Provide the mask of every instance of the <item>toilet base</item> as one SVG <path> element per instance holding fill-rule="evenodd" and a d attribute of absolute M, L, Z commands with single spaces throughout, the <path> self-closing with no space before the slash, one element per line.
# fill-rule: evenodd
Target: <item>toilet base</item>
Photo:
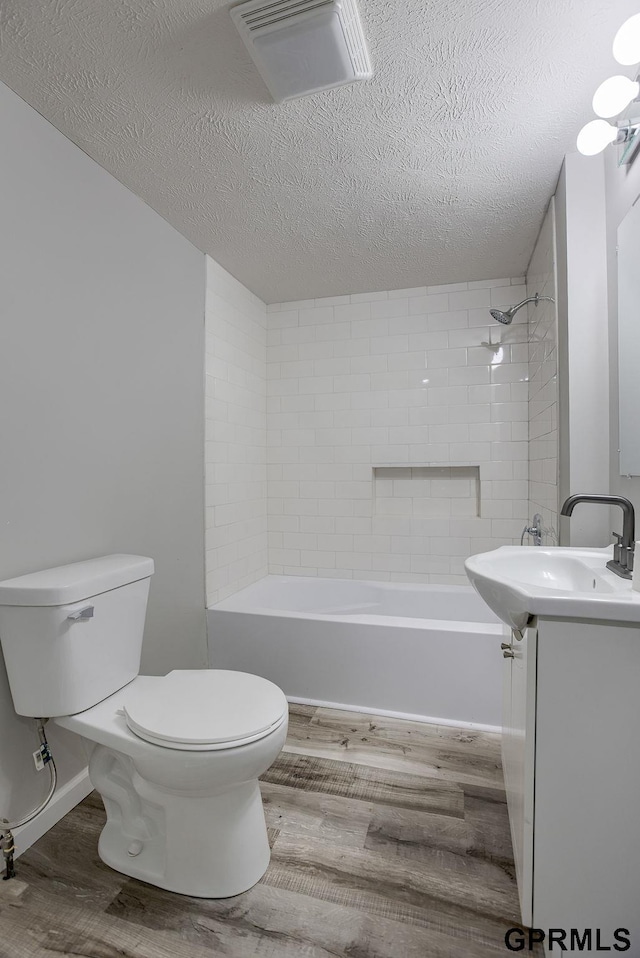
<path fill-rule="evenodd" d="M 270 856 L 263 806 L 257 779 L 234 785 L 214 794 L 194 791 L 174 791 L 145 780 L 139 775 L 130 759 L 103 746 L 97 746 L 91 757 L 90 775 L 105 804 L 108 819 L 100 836 L 98 851 L 103 862 L 118 872 L 173 892 L 194 897 L 225 898 L 240 894 L 258 882 L 268 867 Z"/>

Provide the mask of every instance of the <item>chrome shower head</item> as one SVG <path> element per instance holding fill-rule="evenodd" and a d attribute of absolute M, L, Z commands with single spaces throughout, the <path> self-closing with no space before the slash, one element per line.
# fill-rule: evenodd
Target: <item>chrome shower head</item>
<path fill-rule="evenodd" d="M 507 325 L 511 323 L 513 318 L 513 310 L 502 311 L 497 309 L 491 309 L 490 312 L 491 316 L 499 323 Z"/>
<path fill-rule="evenodd" d="M 493 319 L 502 324 L 507 325 L 511 324 L 516 312 L 529 303 L 533 302 L 537 306 L 541 300 L 555 302 L 551 297 L 540 297 L 537 292 L 534 296 L 527 298 L 519 303 L 504 310 L 494 309 L 490 309 L 490 313 Z"/>

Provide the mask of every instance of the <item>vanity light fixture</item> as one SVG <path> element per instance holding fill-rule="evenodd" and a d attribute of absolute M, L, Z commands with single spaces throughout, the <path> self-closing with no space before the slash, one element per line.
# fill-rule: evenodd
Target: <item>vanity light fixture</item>
<path fill-rule="evenodd" d="M 611 118 L 620 114 L 629 104 L 638 99 L 640 92 L 640 83 L 637 78 L 633 80 L 625 76 L 615 75 L 604 81 L 597 89 L 593 98 L 593 109 L 597 116 L 603 118 Z"/>
<path fill-rule="evenodd" d="M 633 140 L 640 130 L 640 123 L 626 124 L 615 126 L 602 119 L 596 119 L 586 124 L 581 130 L 577 138 L 577 147 L 580 153 L 587 156 L 595 155 L 601 152 L 610 144 L 626 144 Z"/>
<path fill-rule="evenodd" d="M 619 64 L 627 66 L 633 65 L 640 62 L 640 12 L 625 21 L 617 32 L 613 42 L 613 54 L 615 59 Z"/>
<path fill-rule="evenodd" d="M 621 121 L 616 124 L 608 123 L 607 119 L 615 118 L 632 103 L 640 103 L 640 72 L 634 79 L 621 75 L 612 76 L 599 85 L 593 97 L 592 103 L 594 112 L 600 118 L 589 122 L 579 132 L 576 145 L 580 153 L 589 156 L 598 154 L 611 144 L 625 146 L 619 164 L 629 164 L 640 149 L 640 117 Z M 629 66 L 640 63 L 640 12 L 625 21 L 616 34 L 613 44 L 613 54 L 618 63 Z"/>

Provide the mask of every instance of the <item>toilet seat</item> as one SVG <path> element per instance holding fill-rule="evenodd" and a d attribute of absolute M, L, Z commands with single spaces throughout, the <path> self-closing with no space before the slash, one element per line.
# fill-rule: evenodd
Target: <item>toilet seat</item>
<path fill-rule="evenodd" d="M 177 670 L 142 687 L 133 686 L 125 697 L 122 710 L 128 727 L 137 736 L 151 743 L 168 748 L 189 751 L 207 751 L 234 748 L 262 739 L 282 725 L 288 714 L 288 704 L 283 692 L 269 680 L 251 674 L 224 670 Z"/>

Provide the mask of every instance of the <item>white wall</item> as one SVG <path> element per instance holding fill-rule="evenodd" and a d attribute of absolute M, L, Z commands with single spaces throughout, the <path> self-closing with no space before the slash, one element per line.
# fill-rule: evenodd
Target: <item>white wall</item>
<path fill-rule="evenodd" d="M 207 256 L 206 329 L 206 523 L 207 603 L 212 604 L 267 575 L 266 383 L 266 306 L 213 260 Z"/>
<path fill-rule="evenodd" d="M 618 442 L 619 419 L 618 414 L 618 339 L 617 316 L 617 259 L 616 255 L 617 231 L 621 222 L 640 194 L 640 157 L 630 166 L 617 167 L 617 150 L 611 149 L 605 151 L 606 238 L 608 285 L 608 311 L 610 388 L 610 429 L 611 433 L 610 456 L 610 474 L 611 492 L 630 498 L 636 510 L 640 511 L 640 477 L 621 477 L 619 467 Z"/>
<path fill-rule="evenodd" d="M 528 297 L 540 296 L 540 302 L 528 304 L 529 374 L 529 520 L 537 513 L 543 517 L 543 545 L 558 545 L 558 403 L 557 366 L 557 307 L 558 295 L 556 278 L 555 203 L 553 198 L 544 219 L 527 272 L 526 283 Z"/>
<path fill-rule="evenodd" d="M 172 228 L 4 86 L 0 85 L 2 213 L 0 219 L 0 300 L 3 318 L 0 357 L 0 529 L 0 579 L 109 552 L 131 552 L 152 556 L 156 561 L 142 665 L 150 673 L 205 665 L 203 498 L 203 445 L 204 257 Z M 2 667 L 0 674 L 0 816 L 18 816 L 38 801 L 47 783 L 34 770 L 30 752 L 37 746 L 29 721 L 14 716 Z M 85 764 L 74 738 L 53 730 L 52 739 L 64 786 Z"/>
<path fill-rule="evenodd" d="M 462 561 L 470 554 L 519 541 L 527 513 L 528 485 L 528 356 L 526 310 L 519 313 L 512 326 L 501 326 L 490 318 L 489 307 L 513 304 L 526 295 L 522 278 L 336 297 L 268 306 L 268 444 L 270 572 L 281 573 L 467 584 Z M 451 467 L 475 467 L 480 476 L 479 502 L 472 511 L 469 475 L 450 471 Z M 374 467 L 387 467 L 378 477 L 382 485 L 374 482 Z M 388 467 L 398 467 L 393 481 Z M 423 472 L 424 466 L 446 471 Z"/>
<path fill-rule="evenodd" d="M 604 175 L 604 158 L 571 154 L 566 156 L 556 196 L 558 261 L 558 292 L 560 419 L 560 500 L 577 493 L 607 493 L 609 489 L 609 355 L 607 312 L 607 282 Z M 611 541 L 611 517 L 607 508 L 586 505 L 577 507 L 571 519 L 563 518 L 560 522 L 561 544 L 603 546 Z"/>

